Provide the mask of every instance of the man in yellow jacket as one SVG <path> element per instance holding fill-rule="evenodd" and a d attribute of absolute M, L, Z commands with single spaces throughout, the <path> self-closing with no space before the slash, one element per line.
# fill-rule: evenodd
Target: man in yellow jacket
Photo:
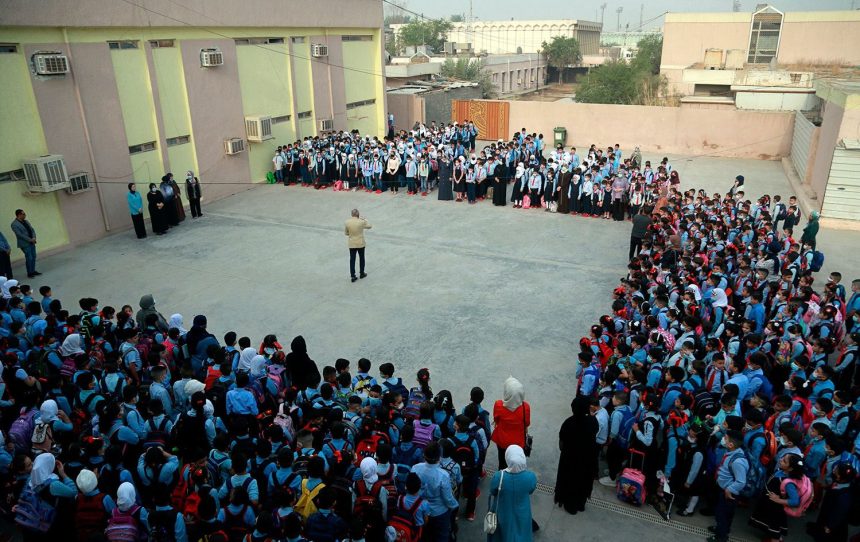
<path fill-rule="evenodd" d="M 351 216 L 345 223 L 344 233 L 348 238 L 348 244 L 350 255 L 350 267 L 351 281 L 354 282 L 360 278 L 364 279 L 367 275 L 365 272 L 365 245 L 364 230 L 372 228 L 365 218 L 361 218 L 357 209 L 352 209 Z M 358 254 L 360 263 L 360 275 L 356 278 L 355 269 L 355 264 L 356 254 Z"/>

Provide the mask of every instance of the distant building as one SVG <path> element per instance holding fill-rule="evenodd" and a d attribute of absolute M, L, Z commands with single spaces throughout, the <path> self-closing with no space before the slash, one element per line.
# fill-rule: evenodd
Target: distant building
<path fill-rule="evenodd" d="M 670 13 L 666 15 L 663 31 L 661 73 L 668 78 L 670 93 L 683 96 L 682 104 L 696 104 L 709 107 L 732 107 L 758 109 L 806 110 L 815 105 L 814 73 L 824 67 L 860 65 L 860 11 L 783 12 L 767 4 L 754 12 L 698 13 Z"/>
<path fill-rule="evenodd" d="M 528 53 L 540 52 L 542 43 L 556 36 L 573 37 L 579 41 L 583 55 L 597 55 L 600 43 L 601 23 L 574 19 L 558 19 L 552 20 L 476 21 L 469 23 L 461 22 L 452 24 L 452 28 L 447 35 L 447 39 L 452 42 L 471 43 L 473 51 L 493 54 Z M 390 27 L 396 33 L 405 25 L 395 24 Z"/>
<path fill-rule="evenodd" d="M 638 42 L 647 37 L 656 36 L 660 36 L 662 33 L 660 29 L 645 31 L 633 31 L 629 32 L 619 31 L 603 31 L 600 35 L 600 45 L 608 47 L 617 46 L 630 48 L 637 46 Z"/>
<path fill-rule="evenodd" d="M 544 56 L 538 53 L 522 53 L 524 54 L 490 55 L 481 58 L 481 62 L 491 75 L 491 80 L 498 94 L 507 94 L 534 90 L 546 84 L 547 65 Z"/>

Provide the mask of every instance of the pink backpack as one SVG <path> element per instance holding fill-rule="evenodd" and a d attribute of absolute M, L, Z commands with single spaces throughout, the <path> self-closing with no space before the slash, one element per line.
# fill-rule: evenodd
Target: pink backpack
<path fill-rule="evenodd" d="M 434 439 L 434 435 L 437 425 L 433 423 L 426 425 L 421 423 L 420 420 L 413 420 L 414 433 L 413 444 L 417 447 L 423 450 Z"/>
<path fill-rule="evenodd" d="M 333 190 L 336 191 L 340 191 L 344 190 L 344 185 L 343 181 L 339 180 L 335 181 Z"/>
<path fill-rule="evenodd" d="M 799 493 L 800 501 L 799 506 L 795 507 L 784 506 L 784 510 L 787 516 L 792 517 L 802 517 L 811 504 L 814 496 L 812 484 L 809 478 L 804 475 L 800 481 L 789 478 L 784 478 L 780 485 L 780 491 L 782 495 L 786 495 L 785 488 L 788 483 L 794 483 L 797 487 Z"/>
<path fill-rule="evenodd" d="M 523 197 L 523 201 L 522 208 L 525 209 L 529 209 L 531 206 L 531 199 L 529 195 L 524 195 Z"/>

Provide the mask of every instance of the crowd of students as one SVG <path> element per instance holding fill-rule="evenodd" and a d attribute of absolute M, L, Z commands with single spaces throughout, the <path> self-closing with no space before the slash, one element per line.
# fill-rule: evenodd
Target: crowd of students
<path fill-rule="evenodd" d="M 498 445 L 500 462 L 514 474 L 525 471 L 525 458 L 516 444 L 525 444 L 522 386 L 512 378 L 496 408 L 512 412 L 515 428 L 507 430 L 498 417 L 493 431 L 481 388 L 472 389 L 469 403 L 457 411 L 450 391 L 432 392 L 429 369 L 420 369 L 410 390 L 389 362 L 375 370 L 368 359 L 336 361 L 319 369 L 301 336 L 294 338 L 286 352 L 274 335 L 265 336 L 258 346 L 230 331 L 220 341 L 207 331 L 207 318 L 198 314 L 187 331 L 179 313 L 165 320 L 151 295 L 142 296 L 137 314 L 129 305 L 116 309 L 82 297 L 72 311 L 66 308 L 47 285 L 40 288 L 40 301 L 28 286 L 0 278 L 0 345 L 4 354 L 0 398 L 0 514 L 23 531 L 26 542 L 75 537 L 79 542 L 198 541 L 217 542 L 430 540 L 448 542 L 456 531 L 458 509 L 469 522 L 475 518 L 479 484 L 489 443 Z"/>
<path fill-rule="evenodd" d="M 765 540 L 781 540 L 787 535 L 788 519 L 817 508 L 819 516 L 806 527 L 815 540 L 846 540 L 850 526 L 860 518 L 857 471 L 860 466 L 860 371 L 857 364 L 860 339 L 860 279 L 852 281 L 848 292 L 839 271 L 820 278 L 824 255 L 815 249 L 816 215 L 812 215 L 801 242 L 794 240 L 793 222 L 777 227 L 787 210 L 778 198 L 746 201 L 736 182 L 727 195 L 669 189 L 661 204 L 644 210 L 653 217 L 640 249 L 633 252 L 625 279 L 614 291 L 610 314 L 602 316 L 580 343 L 577 372 L 579 396 L 591 398 L 590 414 L 597 419 L 592 441 L 605 452 L 607 468 L 599 483 L 616 488 L 621 499 L 646 496 L 668 518 L 667 496 L 674 495 L 678 516 L 713 515 L 712 540 L 727 540 L 737 505 L 743 502 L 752 509 L 750 524 L 762 531 Z M 584 499 L 570 491 L 556 498 L 571 513 L 581 509 Z M 644 474 L 644 488 L 638 488 L 636 473 Z M 625 466 L 635 474 L 625 480 Z"/>

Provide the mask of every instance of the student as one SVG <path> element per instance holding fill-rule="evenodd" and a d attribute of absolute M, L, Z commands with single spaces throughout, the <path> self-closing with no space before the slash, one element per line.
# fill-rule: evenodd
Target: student
<path fill-rule="evenodd" d="M 347 534 L 349 530 L 347 523 L 332 510 L 336 504 L 336 495 L 333 488 L 326 487 L 320 492 L 317 498 L 318 510 L 309 516 L 305 528 L 305 533 L 312 542 L 336 542 L 344 538 Z"/>
<path fill-rule="evenodd" d="M 453 444 L 453 453 L 452 458 L 458 463 L 462 479 L 462 496 L 466 498 L 465 516 L 468 521 L 474 521 L 476 513 L 476 502 L 478 495 L 478 487 L 481 471 L 481 447 L 474 436 L 470 434 L 469 430 L 471 423 L 466 415 L 462 414 L 457 416 L 454 423 L 455 432 L 448 440 Z"/>
<path fill-rule="evenodd" d="M 688 429 L 685 441 L 681 448 L 680 459 L 670 478 L 670 485 L 674 494 L 681 497 L 677 514 L 683 517 L 687 517 L 693 515 L 702 493 L 706 490 L 707 482 L 705 463 L 708 435 L 704 425 L 692 424 Z"/>
<path fill-rule="evenodd" d="M 722 444 L 727 451 L 717 470 L 716 477 L 718 489 L 715 513 L 716 526 L 707 529 L 715 535 L 708 538 L 709 542 L 725 542 L 729 536 L 737 504 L 738 496 L 746 483 L 746 479 L 749 468 L 749 463 L 742 448 L 742 435 L 735 431 L 730 431 L 723 437 Z"/>

